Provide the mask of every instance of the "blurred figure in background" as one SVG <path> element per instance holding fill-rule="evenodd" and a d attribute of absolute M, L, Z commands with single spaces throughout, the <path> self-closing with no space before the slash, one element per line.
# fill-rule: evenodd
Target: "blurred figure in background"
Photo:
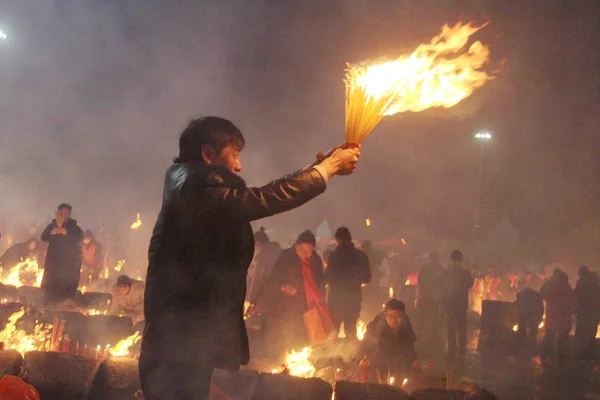
<path fill-rule="evenodd" d="M 518 332 L 517 334 L 519 347 L 523 348 L 527 346 L 535 346 L 536 344 L 539 326 L 542 321 L 544 312 L 544 306 L 542 297 L 540 293 L 531 288 L 531 281 L 523 281 L 524 288 L 518 292 L 515 303 L 517 310 Z"/>
<path fill-rule="evenodd" d="M 566 359 L 568 351 L 568 343 L 569 333 L 572 327 L 572 314 L 574 313 L 575 301 L 573 289 L 570 287 L 567 274 L 557 268 L 554 271 L 552 276 L 545 282 L 540 291 L 543 298 L 546 302 L 546 327 L 543 352 L 544 356 L 548 356 L 552 354 L 555 349 L 561 362 Z"/>
<path fill-rule="evenodd" d="M 49 243 L 44 268 L 44 274 L 41 286 L 45 290 L 46 302 L 50 304 L 60 302 L 73 297 L 79 284 L 82 261 L 82 242 L 83 234 L 81 228 L 77 225 L 77 221 L 71 218 L 72 207 L 68 204 L 62 203 L 57 207 L 56 217 L 45 229 L 41 235 L 42 241 Z"/>
<path fill-rule="evenodd" d="M 270 240 L 264 228 L 262 226 L 258 231 L 254 233 L 255 249 L 255 255 L 252 269 L 247 272 L 251 276 L 248 288 L 248 298 L 251 304 L 255 304 L 260 297 L 260 295 L 275 263 L 281 253 L 282 249 L 279 243 Z"/>
<path fill-rule="evenodd" d="M 441 278 L 444 270 L 439 261 L 437 253 L 431 252 L 427 263 L 421 269 L 418 276 L 417 308 L 419 312 L 420 335 L 424 343 L 435 347 L 442 345 L 442 337 L 440 333 L 441 299 L 442 294 L 441 289 L 442 285 Z"/>
<path fill-rule="evenodd" d="M 468 298 L 469 292 L 474 283 L 473 277 L 470 271 L 462 267 L 463 255 L 458 249 L 451 253 L 451 264 L 443 273 L 441 278 L 442 286 L 442 304 L 446 315 L 448 344 L 448 354 L 450 359 L 454 359 L 458 351 L 458 356 L 462 358 L 466 356 L 467 331 L 467 313 L 469 301 Z"/>
<path fill-rule="evenodd" d="M 86 230 L 83 237 L 82 254 L 83 252 L 82 275 L 80 280 L 81 285 L 87 285 L 91 286 L 90 283 L 98 279 L 99 276 L 104 265 L 104 258 L 101 244 L 96 240 L 92 231 L 90 230 Z"/>
<path fill-rule="evenodd" d="M 346 338 L 356 339 L 357 332 L 356 327 L 360 314 L 362 302 L 362 294 L 361 289 L 362 285 L 370 283 L 371 279 L 371 271 L 368 257 L 365 252 L 356 248 L 353 243 L 351 234 L 348 228 L 342 226 L 336 230 L 334 237 L 337 243 L 336 247 L 328 258 L 328 266 L 324 274 L 325 281 L 329 286 L 328 306 L 338 333 L 343 322 Z"/>
<path fill-rule="evenodd" d="M 140 282 L 134 282 L 131 278 L 126 275 L 120 275 L 111 289 L 112 299 L 109 313 L 112 315 L 125 315 L 131 317 L 134 323 L 134 324 L 142 320 L 143 320 L 144 302 L 144 285 Z"/>
<path fill-rule="evenodd" d="M 595 351 L 595 337 L 600 319 L 600 285 L 598 281 L 598 275 L 591 272 L 587 266 L 581 266 L 578 271 L 579 277 L 575 288 L 576 308 L 577 313 L 576 317 L 575 346 L 576 356 L 583 358 L 594 357 Z"/>
<path fill-rule="evenodd" d="M 29 258 L 37 258 L 38 254 L 38 247 L 39 243 L 37 239 L 33 237 L 24 242 L 17 243 L 10 247 L 0 258 L 0 265 L 3 274 L 7 273 L 10 268 L 12 268 L 19 263 Z"/>

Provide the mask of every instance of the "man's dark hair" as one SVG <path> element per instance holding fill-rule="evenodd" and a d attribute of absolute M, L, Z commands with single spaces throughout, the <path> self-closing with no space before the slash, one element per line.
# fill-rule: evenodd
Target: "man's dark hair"
<path fill-rule="evenodd" d="M 334 235 L 334 237 L 337 241 L 342 242 L 350 242 L 352 241 L 352 237 L 350 232 L 348 228 L 346 227 L 339 227 L 336 231 Z"/>
<path fill-rule="evenodd" d="M 451 254 L 451 260 L 454 262 L 459 263 L 463 261 L 463 254 L 458 250 L 454 250 Z"/>
<path fill-rule="evenodd" d="M 306 230 L 299 235 L 296 241 L 296 245 L 307 243 L 305 244 L 310 244 L 314 246 L 316 246 L 316 239 L 314 235 L 310 230 Z"/>
<path fill-rule="evenodd" d="M 87 237 L 91 239 L 92 240 L 96 239 L 95 238 L 93 232 L 90 230 L 86 230 L 84 233 L 84 237 Z"/>
<path fill-rule="evenodd" d="M 62 203 L 58 205 L 57 210 L 60 211 L 63 209 L 68 209 L 70 213 L 72 210 L 72 206 L 70 204 L 66 203 Z"/>
<path fill-rule="evenodd" d="M 401 301 L 396 299 L 390 299 L 385 305 L 385 310 L 398 310 L 404 313 L 405 311 L 405 306 L 404 302 Z"/>
<path fill-rule="evenodd" d="M 255 242 L 262 245 L 266 244 L 270 241 L 268 235 L 267 235 L 264 227 L 261 227 L 258 231 L 254 233 L 254 238 Z"/>
<path fill-rule="evenodd" d="M 212 116 L 198 118 L 190 122 L 181 134 L 179 141 L 179 156 L 174 159 L 174 163 L 197 162 L 204 162 L 202 155 L 202 147 L 209 144 L 219 155 L 223 149 L 228 146 L 234 146 L 242 150 L 245 144 L 244 138 L 240 130 L 230 121 L 223 118 Z"/>
<path fill-rule="evenodd" d="M 118 287 L 123 286 L 127 286 L 129 287 L 133 285 L 133 280 L 129 277 L 126 275 L 122 275 L 117 278 L 116 284 Z"/>

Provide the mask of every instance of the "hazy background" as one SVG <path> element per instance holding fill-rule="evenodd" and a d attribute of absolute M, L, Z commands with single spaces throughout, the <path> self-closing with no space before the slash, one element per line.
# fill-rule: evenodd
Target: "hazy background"
<path fill-rule="evenodd" d="M 315 154 L 343 141 L 344 63 L 383 56 L 396 57 L 435 36 L 442 25 L 462 20 L 491 21 L 475 38 L 490 45 L 495 65 L 503 65 L 498 77 L 454 109 L 386 117 L 364 144 L 362 163 L 354 177 L 333 179 L 326 194 L 300 209 L 259 223 L 287 238 L 306 228 L 314 229 L 327 217 L 332 228 L 345 223 L 361 238 L 407 237 L 418 235 L 467 243 L 471 237 L 481 149 L 472 134 L 487 129 L 495 136 L 485 147 L 480 239 L 506 214 L 519 233 L 519 242 L 528 244 L 539 260 L 563 259 L 574 263 L 599 261 L 600 140 L 600 1 L 516 1 L 369 0 L 289 1 L 111 0 L 91 1 L 59 0 L 0 0 L 0 27 L 9 37 L 0 43 L 0 215 L 14 233 L 31 222 L 48 223 L 57 204 L 64 201 L 74 205 L 74 216 L 84 228 L 94 228 L 102 222 L 126 230 L 141 211 L 146 236 L 152 227 L 160 202 L 164 172 L 177 152 L 177 137 L 190 119 L 202 115 L 218 115 L 231 119 L 247 136 L 242 175 L 250 185 L 260 185 L 311 162 Z M 145 251 L 146 240 L 139 240 L 140 251 Z M 372 226 L 367 230 L 364 218 L 371 218 Z"/>

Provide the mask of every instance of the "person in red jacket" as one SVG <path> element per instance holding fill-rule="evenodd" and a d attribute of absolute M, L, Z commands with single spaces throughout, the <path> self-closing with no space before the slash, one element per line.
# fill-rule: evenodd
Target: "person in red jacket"
<path fill-rule="evenodd" d="M 567 274 L 557 268 L 554 270 L 553 274 L 542 287 L 540 292 L 546 303 L 546 330 L 544 340 L 544 349 L 543 353 L 546 357 L 553 352 L 555 343 L 558 356 L 560 361 L 564 361 L 567 355 L 567 348 L 570 331 L 572 327 L 572 316 L 575 310 L 574 290 L 569 285 Z"/>

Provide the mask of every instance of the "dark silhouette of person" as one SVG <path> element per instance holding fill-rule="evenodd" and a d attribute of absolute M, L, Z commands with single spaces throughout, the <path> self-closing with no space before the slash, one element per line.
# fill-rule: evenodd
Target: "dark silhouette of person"
<path fill-rule="evenodd" d="M 526 346 L 535 346 L 540 324 L 543 318 L 544 310 L 543 300 L 541 294 L 532 288 L 530 281 L 524 281 L 523 284 L 525 287 L 517 293 L 515 304 L 516 305 L 518 326 L 517 337 L 519 347 Z"/>
<path fill-rule="evenodd" d="M 44 268 L 44 273 L 41 285 L 45 292 L 46 302 L 52 304 L 72 298 L 76 292 L 80 279 L 80 271 L 82 263 L 82 245 L 83 233 L 76 220 L 71 218 L 72 207 L 68 204 L 62 203 L 57 207 L 56 217 L 45 229 L 41 235 L 41 240 L 49 243 Z"/>
<path fill-rule="evenodd" d="M 451 253 L 451 264 L 448 268 L 444 270 L 441 278 L 443 295 L 442 296 L 442 304 L 446 316 L 448 345 L 448 354 L 451 359 L 455 358 L 458 352 L 459 357 L 466 356 L 467 328 L 467 322 L 468 300 L 469 292 L 474 282 L 473 277 L 470 271 L 462 267 L 463 255 L 458 249 Z"/>
<path fill-rule="evenodd" d="M 337 330 L 344 324 L 344 331 L 347 338 L 356 339 L 357 333 L 356 325 L 360 315 L 362 300 L 362 285 L 371 282 L 371 271 L 367 254 L 354 246 L 349 228 L 339 227 L 333 235 L 338 245 L 328 258 L 328 265 L 325 271 L 325 281 L 329 286 L 328 306 Z"/>
<path fill-rule="evenodd" d="M 442 284 L 441 280 L 444 270 L 438 259 L 437 253 L 433 252 L 429 254 L 429 260 L 421 269 L 418 276 L 417 308 L 419 311 L 420 331 L 421 340 L 426 343 L 434 346 L 442 343 L 442 337 L 439 333 L 441 312 Z"/>
<path fill-rule="evenodd" d="M 576 356 L 583 358 L 594 357 L 595 351 L 595 337 L 600 319 L 600 285 L 598 281 L 598 275 L 592 272 L 585 266 L 581 266 L 578 271 L 579 277 L 575 289 L 576 311 L 575 348 Z"/>
<path fill-rule="evenodd" d="M 557 268 L 554 271 L 552 276 L 545 282 L 540 291 L 541 294 L 546 303 L 546 327 L 543 352 L 544 356 L 548 356 L 552 354 L 556 342 L 556 350 L 560 361 L 564 361 L 568 353 L 568 345 L 569 333 L 572 327 L 572 315 L 574 312 L 575 302 L 573 289 L 570 287 L 567 274 Z"/>

